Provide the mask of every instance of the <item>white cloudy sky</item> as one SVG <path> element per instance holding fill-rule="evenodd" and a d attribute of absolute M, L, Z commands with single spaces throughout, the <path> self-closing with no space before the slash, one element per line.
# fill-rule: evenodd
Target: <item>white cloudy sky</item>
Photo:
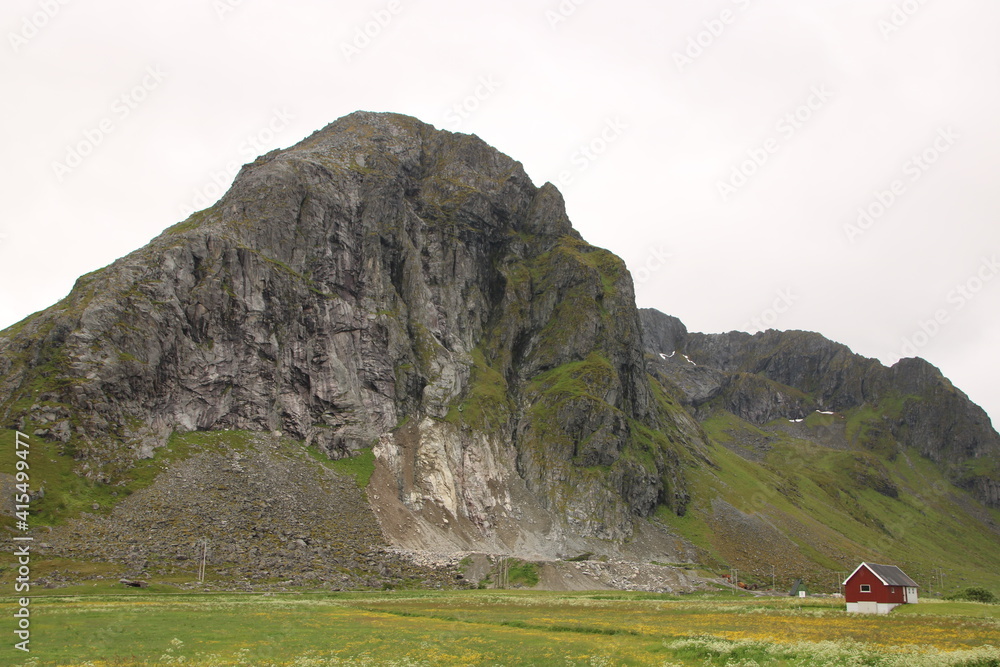
<path fill-rule="evenodd" d="M 535 181 L 560 184 L 573 222 L 587 240 L 622 255 L 636 277 L 638 302 L 678 316 L 694 331 L 767 328 L 816 330 L 884 363 L 917 353 L 932 362 L 996 418 L 1000 417 L 1000 336 L 999 191 L 993 182 L 1000 159 L 1000 5 L 993 0 L 724 0 L 675 2 L 590 0 L 477 2 L 453 0 L 171 0 L 4 0 L 0 13 L 0 140 L 5 158 L 0 165 L 0 326 L 9 325 L 65 296 L 76 278 L 140 246 L 192 209 L 213 203 L 237 166 L 270 149 L 288 146 L 331 121 L 357 109 L 409 113 L 440 127 L 476 134 L 521 162 Z M 873 214 L 859 225 L 859 208 Z"/>

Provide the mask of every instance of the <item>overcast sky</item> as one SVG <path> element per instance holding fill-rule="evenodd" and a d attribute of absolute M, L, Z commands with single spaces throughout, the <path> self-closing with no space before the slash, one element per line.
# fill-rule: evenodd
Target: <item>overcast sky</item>
<path fill-rule="evenodd" d="M 370 1 L 288 0 L 4 0 L 0 13 L 0 118 L 0 183 L 0 328 L 62 299 L 77 278 L 137 248 L 192 211 L 214 203 L 242 164 L 269 150 L 290 145 L 337 118 L 358 109 L 407 113 L 444 129 L 473 133 L 522 163 L 537 185 L 550 180 L 563 190 L 571 219 L 584 238 L 622 256 L 635 276 L 638 303 L 680 317 L 692 331 L 799 329 L 816 331 L 890 365 L 902 356 L 924 356 L 995 417 L 1000 417 L 1000 265 L 1000 191 L 994 182 L 1000 161 L 1000 4 L 992 0 L 725 0 L 674 2 L 643 0 Z"/>

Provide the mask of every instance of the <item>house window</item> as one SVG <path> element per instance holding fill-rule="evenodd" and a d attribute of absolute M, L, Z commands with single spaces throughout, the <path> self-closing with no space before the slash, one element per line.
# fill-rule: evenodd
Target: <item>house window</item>
<path fill-rule="evenodd" d="M 870 585 L 864 584 L 863 583 L 860 587 L 860 592 L 865 593 L 870 593 L 871 589 Z"/>

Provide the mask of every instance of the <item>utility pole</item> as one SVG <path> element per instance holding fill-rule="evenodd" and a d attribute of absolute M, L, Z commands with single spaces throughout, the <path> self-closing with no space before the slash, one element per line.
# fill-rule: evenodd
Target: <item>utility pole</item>
<path fill-rule="evenodd" d="M 941 583 L 941 570 L 937 567 L 932 568 L 930 579 L 932 583 L 931 584 L 932 588 L 934 583 L 937 583 L 939 589 L 937 592 L 939 597 L 943 597 L 943 593 Z"/>
<path fill-rule="evenodd" d="M 772 581 L 772 591 L 776 590 L 775 589 L 775 567 L 772 563 L 771 567 L 772 573 L 771 571 Z"/>
<path fill-rule="evenodd" d="M 200 584 L 204 582 L 206 566 L 207 556 L 208 539 L 207 538 L 203 540 L 203 552 L 201 562 L 199 567 L 198 580 Z"/>
<path fill-rule="evenodd" d="M 497 567 L 497 577 L 496 588 L 500 589 L 509 587 L 509 559 L 502 557 L 498 560 Z"/>

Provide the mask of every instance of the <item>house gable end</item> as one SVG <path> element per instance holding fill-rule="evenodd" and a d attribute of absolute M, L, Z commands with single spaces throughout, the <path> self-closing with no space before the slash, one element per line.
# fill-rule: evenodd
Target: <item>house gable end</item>
<path fill-rule="evenodd" d="M 916 584 L 895 566 L 883 566 L 875 564 L 863 563 L 844 581 L 844 594 L 849 610 L 864 611 L 873 605 L 886 611 L 894 606 L 916 600 Z"/>

